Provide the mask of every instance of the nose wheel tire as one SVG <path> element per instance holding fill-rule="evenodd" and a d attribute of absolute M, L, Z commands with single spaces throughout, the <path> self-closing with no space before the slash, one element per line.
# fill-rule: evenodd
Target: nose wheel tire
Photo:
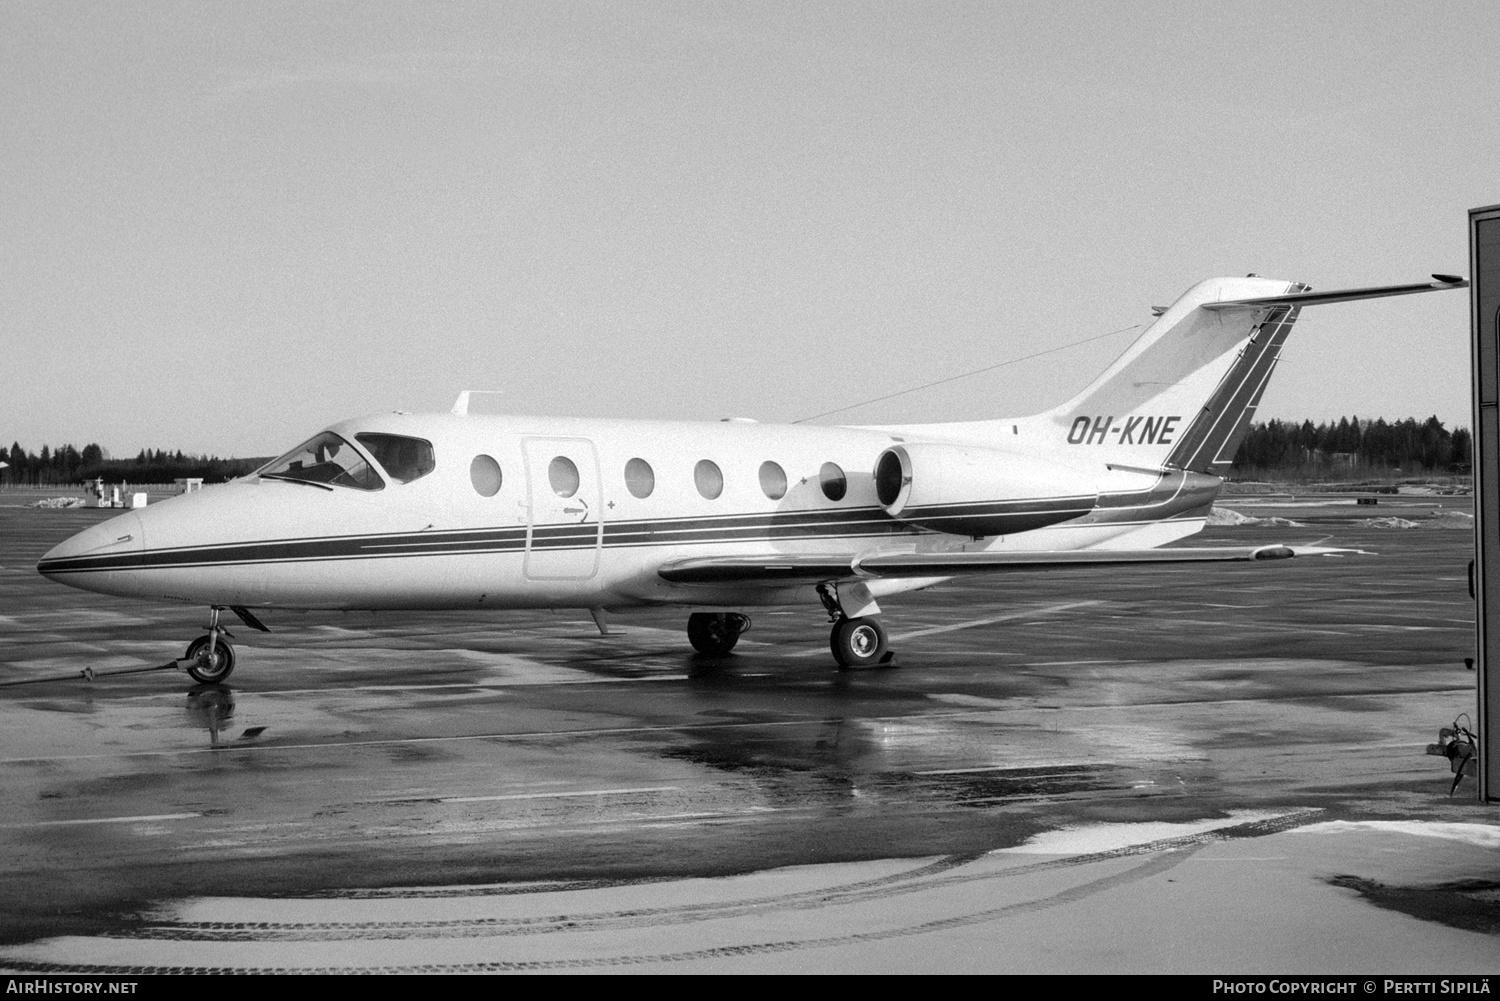
<path fill-rule="evenodd" d="M 736 613 L 691 613 L 688 620 L 687 632 L 691 645 L 699 652 L 710 655 L 719 656 L 729 653 L 736 644 L 741 634 L 749 629 L 750 621 L 746 616 Z"/>
<path fill-rule="evenodd" d="M 209 637 L 205 635 L 194 640 L 188 647 L 184 657 L 194 663 L 187 670 L 190 676 L 199 683 L 210 684 L 222 682 L 232 673 L 235 663 L 234 648 L 220 635 L 211 653 L 207 651 Z"/>
<path fill-rule="evenodd" d="M 886 632 L 877 618 L 842 618 L 834 625 L 830 637 L 830 646 L 834 657 L 841 667 L 848 668 L 866 667 L 881 663 L 888 647 Z"/>

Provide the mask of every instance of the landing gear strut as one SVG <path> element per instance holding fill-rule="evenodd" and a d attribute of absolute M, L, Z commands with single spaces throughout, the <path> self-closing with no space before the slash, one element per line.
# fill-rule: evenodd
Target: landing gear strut
<path fill-rule="evenodd" d="M 234 649 L 230 641 L 231 635 L 227 629 L 219 625 L 221 607 L 215 606 L 211 608 L 211 616 L 206 635 L 195 639 L 188 647 L 183 659 L 191 662 L 187 669 L 190 676 L 199 683 L 208 684 L 221 683 L 232 673 L 235 663 Z"/>
<path fill-rule="evenodd" d="M 688 620 L 687 633 L 692 646 L 701 653 L 720 657 L 730 652 L 736 644 L 741 634 L 749 630 L 752 621 L 742 613 L 691 613 Z"/>

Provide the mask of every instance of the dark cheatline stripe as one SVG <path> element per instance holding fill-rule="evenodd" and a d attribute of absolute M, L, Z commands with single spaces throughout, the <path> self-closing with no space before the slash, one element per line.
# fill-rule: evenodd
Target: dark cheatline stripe
<path fill-rule="evenodd" d="M 865 509 L 863 517 L 856 519 L 818 520 L 668 528 L 606 525 L 605 544 L 612 547 L 666 545 L 698 542 L 812 538 L 884 536 L 905 534 L 911 531 L 909 527 L 892 519 L 879 509 Z"/>
<path fill-rule="evenodd" d="M 221 565 L 417 555 L 437 555 L 458 552 L 522 549 L 525 543 L 525 529 L 508 529 L 497 531 L 474 531 L 280 540 L 209 547 L 197 547 L 64 558 L 42 562 L 38 569 L 45 573 Z"/>
<path fill-rule="evenodd" d="M 1095 512 L 1119 510 L 1126 513 L 1142 511 L 1170 504 L 1175 508 L 1186 504 L 1192 506 L 1213 500 L 1223 482 L 1219 476 L 1191 471 L 1175 470 L 1161 474 L 1154 485 L 1144 490 L 1122 493 L 1100 493 Z"/>
<path fill-rule="evenodd" d="M 1212 473 L 1227 462 L 1220 457 L 1228 453 L 1230 459 L 1247 432 L 1255 409 L 1279 357 L 1280 350 L 1299 314 L 1299 307 L 1277 307 L 1270 312 L 1257 333 L 1253 336 L 1167 458 L 1166 465 L 1204 473 Z M 1292 292 L 1306 291 L 1308 286 L 1294 283 Z"/>
<path fill-rule="evenodd" d="M 1088 514 L 1094 508 L 1096 497 L 1090 495 L 1077 497 L 922 506 L 901 511 L 901 517 L 904 522 L 924 528 L 953 534 L 987 536 L 1010 535 L 1045 527 Z"/>
<path fill-rule="evenodd" d="M 912 535 L 922 528 L 974 535 L 973 527 L 982 521 L 988 535 L 1014 534 L 1087 515 L 1095 508 L 1093 496 L 929 506 L 910 512 L 899 522 L 879 507 L 650 519 L 604 523 L 603 545 L 611 549 L 764 540 L 852 540 Z M 73 557 L 42 561 L 39 572 L 50 574 L 412 557 L 526 552 L 528 531 L 525 525 L 498 529 L 474 529 L 320 538 L 297 538 L 260 542 Z M 531 534 L 532 551 L 590 549 L 601 543 L 598 523 L 535 526 Z M 1110 504 L 1119 518 L 1128 516 L 1130 506 L 1161 504 L 1176 487 L 1163 481 L 1150 489 L 1129 495 L 1110 495 Z M 1156 510 L 1152 522 L 1170 513 Z"/>
<path fill-rule="evenodd" d="M 515 528 L 297 539 L 73 557 L 44 561 L 37 569 L 46 574 L 357 559 L 518 552 L 526 550 L 527 528 Z M 831 510 L 605 523 L 604 546 L 615 547 L 674 545 L 766 538 L 838 538 L 900 535 L 913 531 L 878 508 Z M 536 526 L 530 538 L 533 551 L 592 548 L 600 543 L 598 523 Z"/>
<path fill-rule="evenodd" d="M 1211 442 L 1205 442 L 1202 458 L 1209 469 L 1216 472 L 1227 471 L 1249 430 L 1266 387 L 1279 361 L 1280 349 L 1288 334 L 1296 313 L 1295 308 L 1292 315 L 1285 323 L 1276 342 L 1268 365 L 1262 366 L 1261 373 L 1247 403 L 1240 411 L 1236 421 L 1228 433 L 1220 436 L 1216 450 Z"/>
<path fill-rule="evenodd" d="M 1098 497 L 1094 509 L 1096 513 L 1107 510 L 1135 508 L 1145 505 L 1158 505 L 1168 502 L 1182 489 L 1187 477 L 1200 475 L 1180 471 L 1160 472 L 1156 482 L 1146 490 L 1121 493 L 1101 493 Z"/>

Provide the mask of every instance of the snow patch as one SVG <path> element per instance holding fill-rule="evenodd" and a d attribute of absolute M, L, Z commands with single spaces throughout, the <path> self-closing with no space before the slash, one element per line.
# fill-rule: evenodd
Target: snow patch
<path fill-rule="evenodd" d="M 1261 519 L 1226 508 L 1212 507 L 1206 519 L 1206 525 L 1212 527 L 1221 527 L 1254 524 L 1259 523 Z"/>
<path fill-rule="evenodd" d="M 1440 509 L 1426 522 L 1426 527 L 1441 529 L 1450 529 L 1473 530 L 1475 526 L 1474 515 L 1467 512 L 1450 509 Z"/>
<path fill-rule="evenodd" d="M 1329 821 L 1298 827 L 1289 833 L 1335 834 L 1365 832 L 1387 832 L 1458 841 L 1483 848 L 1500 849 L 1500 825 L 1404 820 L 1399 821 Z"/>
<path fill-rule="evenodd" d="M 42 499 L 32 502 L 29 506 L 35 508 L 68 509 L 73 508 L 82 508 L 85 503 L 84 498 L 74 497 L 58 497 Z"/>
<path fill-rule="evenodd" d="M 1206 525 L 1212 527 L 1222 527 L 1256 525 L 1269 526 L 1304 527 L 1301 523 L 1283 517 L 1275 516 L 1264 518 L 1247 515 L 1231 509 L 1212 507 L 1206 519 Z"/>
<path fill-rule="evenodd" d="M 1232 811 L 1229 817 L 1182 823 L 1153 822 L 1103 824 L 1080 827 L 1067 827 L 1035 835 L 1022 845 L 1000 850 L 996 853 L 1070 855 L 1091 854 L 1204 833 L 1254 822 L 1273 819 L 1285 814 L 1256 811 Z"/>
<path fill-rule="evenodd" d="M 1397 517 L 1381 517 L 1377 518 L 1355 520 L 1354 524 L 1361 527 L 1389 529 L 1411 529 L 1420 527 L 1419 522 Z"/>

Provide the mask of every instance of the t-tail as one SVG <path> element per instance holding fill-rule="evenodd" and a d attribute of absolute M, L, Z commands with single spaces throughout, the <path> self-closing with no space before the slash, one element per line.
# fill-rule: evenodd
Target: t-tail
<path fill-rule="evenodd" d="M 1280 356 L 1281 349 L 1303 306 L 1466 287 L 1468 283 L 1457 276 L 1433 275 L 1434 281 L 1416 284 L 1314 292 L 1304 284 L 1255 277 L 1208 279 L 1194 286 L 1169 307 L 1158 311 L 1158 318 L 1103 374 L 1071 401 L 1038 417 L 1065 453 L 1141 469 L 1177 469 L 1223 476 L 1231 465 Z"/>

